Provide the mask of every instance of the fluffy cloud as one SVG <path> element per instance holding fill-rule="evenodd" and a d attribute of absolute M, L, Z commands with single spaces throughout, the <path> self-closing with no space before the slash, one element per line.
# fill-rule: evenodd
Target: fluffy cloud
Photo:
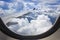
<path fill-rule="evenodd" d="M 6 20 L 4 20 L 6 22 L 7 19 L 8 19 L 8 22 L 17 22 L 18 24 L 15 25 L 12 25 L 8 27 L 11 30 L 14 32 L 18 34 L 21 34 L 21 35 L 37 35 L 37 34 L 40 34 L 45 32 L 51 28 L 53 24 L 52 23 L 50 20 L 52 19 L 48 17 L 51 16 L 53 18 L 57 17 L 60 14 L 60 2 L 58 2 L 59 0 L 39 0 L 37 1 L 37 0 L 13 0 L 13 2 L 11 1 L 9 2 L 9 1 L 4 1 L 4 0 L 3 1 L 0 1 L 0 17 L 4 17 L 3 19 L 6 19 Z M 34 13 L 33 15 L 32 14 L 25 17 L 31 17 L 31 18 L 34 18 L 33 15 L 36 15 L 37 17 L 35 20 L 31 20 L 31 22 L 29 23 L 29 20 L 27 18 L 21 18 L 19 19 L 19 18 L 12 18 L 12 19 L 8 19 L 8 18 L 11 18 L 11 16 L 14 17 L 14 14 L 16 16 L 18 14 L 18 15 L 21 15 L 21 16 L 27 13 L 26 12 L 28 12 L 29 10 L 30 12 L 32 11 Z M 8 17 L 7 19 L 5 17 Z M 55 21 L 54 19 L 53 21 Z M 35 9 L 33 10 L 33 9 Z M 30 11 L 30 10 L 32 10 Z M 39 14 L 37 15 L 37 14 Z M 1 15 L 3 15 L 1 16 Z"/>
<path fill-rule="evenodd" d="M 4 17 L 5 15 L 4 11 L 1 7 L 0 9 L 0 17 Z"/>
<path fill-rule="evenodd" d="M 50 29 L 52 27 L 52 23 L 51 22 L 49 17 L 48 19 L 48 16 L 43 15 L 39 15 L 36 20 L 31 20 L 31 23 L 28 22 L 28 19 L 24 18 L 26 19 L 21 18 L 23 19 L 18 19 L 14 18 L 10 21 L 13 22 L 18 22 L 18 26 L 14 25 L 7 27 L 14 32 L 16 32 L 18 34 L 27 36 L 25 35 L 35 35 L 43 33 Z M 14 28 L 17 27 L 16 29 Z M 18 29 L 17 30 L 17 28 L 18 28 Z M 44 30 L 43 31 L 43 29 L 44 29 Z"/>
<path fill-rule="evenodd" d="M 0 1 L 0 6 L 3 5 L 4 5 L 4 1 Z"/>
<path fill-rule="evenodd" d="M 51 13 L 52 16 L 53 14 L 56 15 L 57 12 L 58 12 L 58 10 L 56 10 L 60 8 L 59 6 L 58 3 L 60 3 L 58 2 L 59 0 L 38 0 L 38 4 L 36 3 L 37 1 L 36 0 L 13 0 L 13 2 L 7 2 L 3 0 L 1 1 L 0 1 L 0 8 L 3 8 L 5 14 L 5 16 L 9 15 L 8 16 L 11 14 L 13 15 L 13 14 L 16 14 L 16 11 L 17 13 L 21 11 L 23 12 L 23 10 L 27 10 L 27 11 L 31 9 L 34 9 L 35 7 L 36 11 L 37 11 L 41 13 L 42 12 L 43 14 L 47 14 L 50 15 L 49 11 L 52 10 L 54 13 Z M 55 5 L 50 5 L 50 4 L 55 4 L 56 3 L 56 6 Z M 35 3 L 38 5 L 35 5 Z M 29 3 L 28 1 L 30 1 Z M 6 9 L 5 11 L 4 9 Z M 34 2 L 36 2 L 34 3 Z M 3 6 L 1 7 L 1 6 Z M 56 8 L 58 8 L 56 9 Z M 54 12 L 54 11 L 56 11 Z M 8 7 L 8 8 L 7 7 Z M 53 9 L 53 10 L 52 10 Z M 48 12 L 48 13 L 47 12 Z M 55 12 L 56 12 L 56 13 Z"/>

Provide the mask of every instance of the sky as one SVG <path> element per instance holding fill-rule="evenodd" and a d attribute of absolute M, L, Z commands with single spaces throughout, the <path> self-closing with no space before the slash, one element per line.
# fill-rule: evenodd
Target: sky
<path fill-rule="evenodd" d="M 17 14 L 19 14 L 17 15 L 22 14 L 22 15 L 18 17 L 20 18 L 15 18 L 9 19 L 9 22 L 16 22 L 19 24 L 12 25 L 11 24 L 8 28 L 14 32 L 18 34 L 25 35 L 34 35 L 41 34 L 45 32 L 51 28 L 55 22 L 57 17 L 60 15 L 60 0 L 37 0 L 39 1 L 35 0 L 0 0 L 0 17 L 2 18 L 7 17 L 13 15 L 13 16 Z M 24 11 L 25 11 L 25 12 L 24 13 Z M 28 13 L 25 13 L 26 12 Z M 44 29 L 44 30 L 43 31 L 43 29 Z"/>

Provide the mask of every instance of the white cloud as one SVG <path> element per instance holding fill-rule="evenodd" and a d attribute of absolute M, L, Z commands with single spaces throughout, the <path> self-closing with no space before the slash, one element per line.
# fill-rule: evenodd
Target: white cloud
<path fill-rule="evenodd" d="M 45 15 L 40 15 L 38 17 L 36 20 L 32 20 L 31 23 L 28 23 L 28 20 L 27 19 L 24 19 L 22 18 L 22 19 L 13 19 L 13 20 L 11 20 L 12 22 L 18 22 L 19 27 L 17 27 L 18 28 L 17 30 L 16 33 L 21 35 L 37 35 L 45 32 L 48 30 L 52 27 L 52 23 L 50 22 L 50 18 L 48 18 L 48 16 L 45 16 Z M 16 25 L 14 25 L 13 27 L 12 26 L 7 27 L 10 29 L 12 29 L 13 33 L 15 29 L 13 29 L 14 27 L 16 27 Z M 12 27 L 12 28 L 11 27 Z M 44 29 L 44 30 L 43 30 Z"/>
<path fill-rule="evenodd" d="M 4 1 L 0 1 L 0 6 L 2 6 L 6 3 Z"/>
<path fill-rule="evenodd" d="M 37 35 L 37 34 L 40 34 L 45 32 L 48 30 L 52 27 L 52 24 L 49 17 L 47 16 L 50 15 L 51 17 L 57 17 L 60 14 L 60 11 L 59 11 L 60 10 L 60 5 L 55 5 L 57 7 L 57 9 L 52 9 L 52 8 L 49 8 L 51 5 L 46 5 L 47 3 L 55 3 L 56 2 L 55 0 L 40 0 L 41 2 L 38 5 L 34 5 L 34 3 L 31 2 L 29 4 L 28 2 L 25 2 L 21 0 L 17 0 L 11 3 L 7 3 L 3 1 L 0 1 L 0 6 L 3 6 L 5 3 L 8 4 L 8 8 L 10 8 L 8 10 L 5 10 L 0 7 L 0 15 L 1 13 L 6 13 L 4 14 L 6 16 L 6 15 L 9 16 L 11 13 L 12 15 L 18 14 L 19 15 L 19 14 L 23 14 L 24 15 L 23 13 L 25 9 L 26 11 L 32 10 L 29 8 L 29 6 L 27 6 L 27 4 L 30 5 L 33 9 L 35 6 L 37 12 L 38 12 L 43 15 L 37 15 L 38 16 L 36 20 L 32 20 L 31 23 L 28 22 L 28 19 L 26 18 L 25 19 L 22 18 L 22 19 L 19 19 L 19 18 L 14 18 L 10 20 L 10 22 L 18 22 L 18 24 L 17 25 L 12 25 L 8 27 L 9 29 L 12 30 L 13 32 L 16 32 L 17 34 L 21 34 L 21 35 Z M 18 6 L 20 5 L 18 4 L 20 2 L 23 3 L 24 6 L 24 9 L 22 10 L 22 12 L 19 11 L 19 12 L 16 13 L 17 10 L 16 9 L 19 8 Z M 36 1 L 36 0 L 33 0 L 33 1 Z M 50 11 L 53 11 L 53 12 L 50 12 Z M 15 7 L 14 9 L 13 7 Z M 47 15 L 45 15 L 46 13 Z M 18 14 L 18 13 L 20 13 Z"/>
<path fill-rule="evenodd" d="M 41 1 L 45 4 L 46 3 L 56 3 L 58 1 L 56 0 L 39 0 Z"/>
<path fill-rule="evenodd" d="M 12 25 L 8 27 L 10 30 L 16 33 L 16 31 L 21 27 L 17 24 L 13 25 Z"/>
<path fill-rule="evenodd" d="M 53 10 L 50 8 L 48 8 L 49 6 L 45 4 L 51 2 L 58 2 L 55 0 L 39 0 L 43 2 L 38 4 L 39 5 L 34 5 L 34 3 L 30 2 L 31 3 L 25 2 L 22 0 L 15 0 L 17 1 L 13 0 L 15 1 L 11 3 L 7 3 L 3 1 L 0 1 L 0 5 L 4 5 L 5 4 L 3 3 L 8 4 L 8 8 L 10 9 L 6 10 L 3 11 L 5 11 L 5 15 L 7 15 L 8 13 L 8 15 L 12 14 L 12 15 L 18 10 L 16 10 L 19 2 L 22 2 L 24 5 L 24 9 L 21 11 L 23 12 L 23 10 L 28 10 L 27 11 L 31 9 L 29 7 L 31 6 L 32 8 L 36 7 L 34 8 L 39 9 L 41 10 L 35 10 L 41 12 L 43 13 L 41 14 L 49 14 L 50 15 L 51 14 L 53 17 L 53 14 L 56 15 L 57 12 L 58 13 L 60 13 L 56 10 L 57 9 Z M 46 13 L 50 10 L 55 11 L 56 11 L 56 13 L 54 12 L 55 13 Z M 59 9 L 58 6 L 60 5 L 55 6 Z M 28 3 L 30 6 L 27 6 Z M 37 0 L 32 0 L 35 1 Z M 45 1 L 46 3 L 44 3 Z M 14 7 L 16 8 L 13 8 Z M 20 12 L 20 11 L 19 10 L 19 12 Z"/>
<path fill-rule="evenodd" d="M 1 7 L 0 9 L 0 17 L 1 17 L 5 16 L 5 12 Z"/>

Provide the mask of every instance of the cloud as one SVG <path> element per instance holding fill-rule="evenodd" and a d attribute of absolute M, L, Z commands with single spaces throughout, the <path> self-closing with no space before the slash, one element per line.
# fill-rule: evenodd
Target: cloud
<path fill-rule="evenodd" d="M 3 6 L 5 2 L 4 1 L 0 1 L 0 7 L 2 4 Z"/>
<path fill-rule="evenodd" d="M 50 22 L 50 18 L 48 18 L 48 16 L 43 15 L 39 15 L 36 20 L 32 20 L 30 24 L 28 21 L 28 19 L 24 18 L 26 19 L 21 18 L 23 19 L 17 19 L 15 18 L 10 21 L 14 22 L 18 22 L 19 27 L 18 25 L 17 27 L 18 28 L 16 32 L 16 29 L 14 29 L 12 29 L 16 27 L 17 26 L 15 25 L 7 27 L 12 30 L 14 33 L 14 30 L 15 30 L 16 33 L 22 35 L 35 35 L 43 33 L 50 29 L 52 27 L 52 23 Z M 43 31 L 43 29 L 44 29 L 44 30 Z"/>
<path fill-rule="evenodd" d="M 25 14 L 23 13 L 27 14 L 24 12 L 28 12 L 29 10 L 33 11 L 34 14 L 33 15 L 38 13 L 37 18 L 35 20 L 31 20 L 30 24 L 29 21 L 27 18 L 19 18 L 21 19 L 17 18 L 13 18 L 8 21 L 12 22 L 16 22 L 19 24 L 9 26 L 8 28 L 14 32 L 18 34 L 25 35 L 34 35 L 43 33 L 50 29 L 52 26 L 53 25 L 51 21 L 50 22 L 51 18 L 49 16 L 53 17 L 53 18 L 57 17 L 60 13 L 60 2 L 57 2 L 60 0 L 56 1 L 58 0 L 37 0 L 39 1 L 35 0 L 13 0 L 13 2 L 10 1 L 10 2 L 6 0 L 7 1 L 2 0 L 4 1 L 0 1 L 0 17 L 7 17 L 10 15 L 11 16 L 11 15 L 15 16 L 13 15 L 17 16 L 15 14 L 21 15 L 21 16 Z M 31 15 L 26 16 L 28 17 L 35 18 Z M 35 9 L 35 10 L 32 9 L 36 8 Z M 2 15 L 3 16 L 1 16 L 1 15 Z M 6 18 L 4 18 L 4 19 L 5 19 Z M 55 21 L 55 20 L 54 19 L 54 21 Z M 10 18 L 10 17 L 9 17 L 9 18 Z"/>
<path fill-rule="evenodd" d="M 60 3 L 58 2 L 59 0 L 58 1 L 57 0 L 38 0 L 39 1 L 37 5 L 34 4 L 35 1 L 37 2 L 36 0 L 26 0 L 26 1 L 23 0 L 13 0 L 13 2 L 8 2 L 8 3 L 2 0 L 2 1 L 0 1 L 0 5 L 1 7 L 0 8 L 2 8 L 4 11 L 6 16 L 7 14 L 9 15 L 12 14 L 12 15 L 15 14 L 17 12 L 17 13 L 20 13 L 22 11 L 23 12 L 23 10 L 30 10 L 30 9 L 34 9 L 35 7 L 36 11 L 40 12 L 41 13 L 42 12 L 42 14 L 49 14 L 49 15 L 52 14 L 52 15 L 54 14 L 55 15 L 57 14 L 55 12 L 59 12 L 57 10 L 57 8 L 59 9 L 60 7 L 58 8 L 59 5 L 57 4 L 57 5 L 50 5 L 52 3 L 53 4 L 57 3 L 57 2 Z M 54 13 L 49 13 L 50 10 L 52 10 Z M 26 2 L 26 1 L 31 1 L 31 2 Z M 48 13 L 47 13 L 48 10 Z M 5 10 L 4 9 L 5 9 Z M 53 10 L 52 10 L 53 9 Z"/>
<path fill-rule="evenodd" d="M 1 7 L 0 9 L 0 17 L 3 17 L 5 14 L 3 9 Z"/>

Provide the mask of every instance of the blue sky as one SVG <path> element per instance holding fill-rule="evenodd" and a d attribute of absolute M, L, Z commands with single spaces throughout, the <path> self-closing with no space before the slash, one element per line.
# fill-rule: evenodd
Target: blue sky
<path fill-rule="evenodd" d="M 0 1 L 11 2 L 14 0 L 0 0 Z"/>

